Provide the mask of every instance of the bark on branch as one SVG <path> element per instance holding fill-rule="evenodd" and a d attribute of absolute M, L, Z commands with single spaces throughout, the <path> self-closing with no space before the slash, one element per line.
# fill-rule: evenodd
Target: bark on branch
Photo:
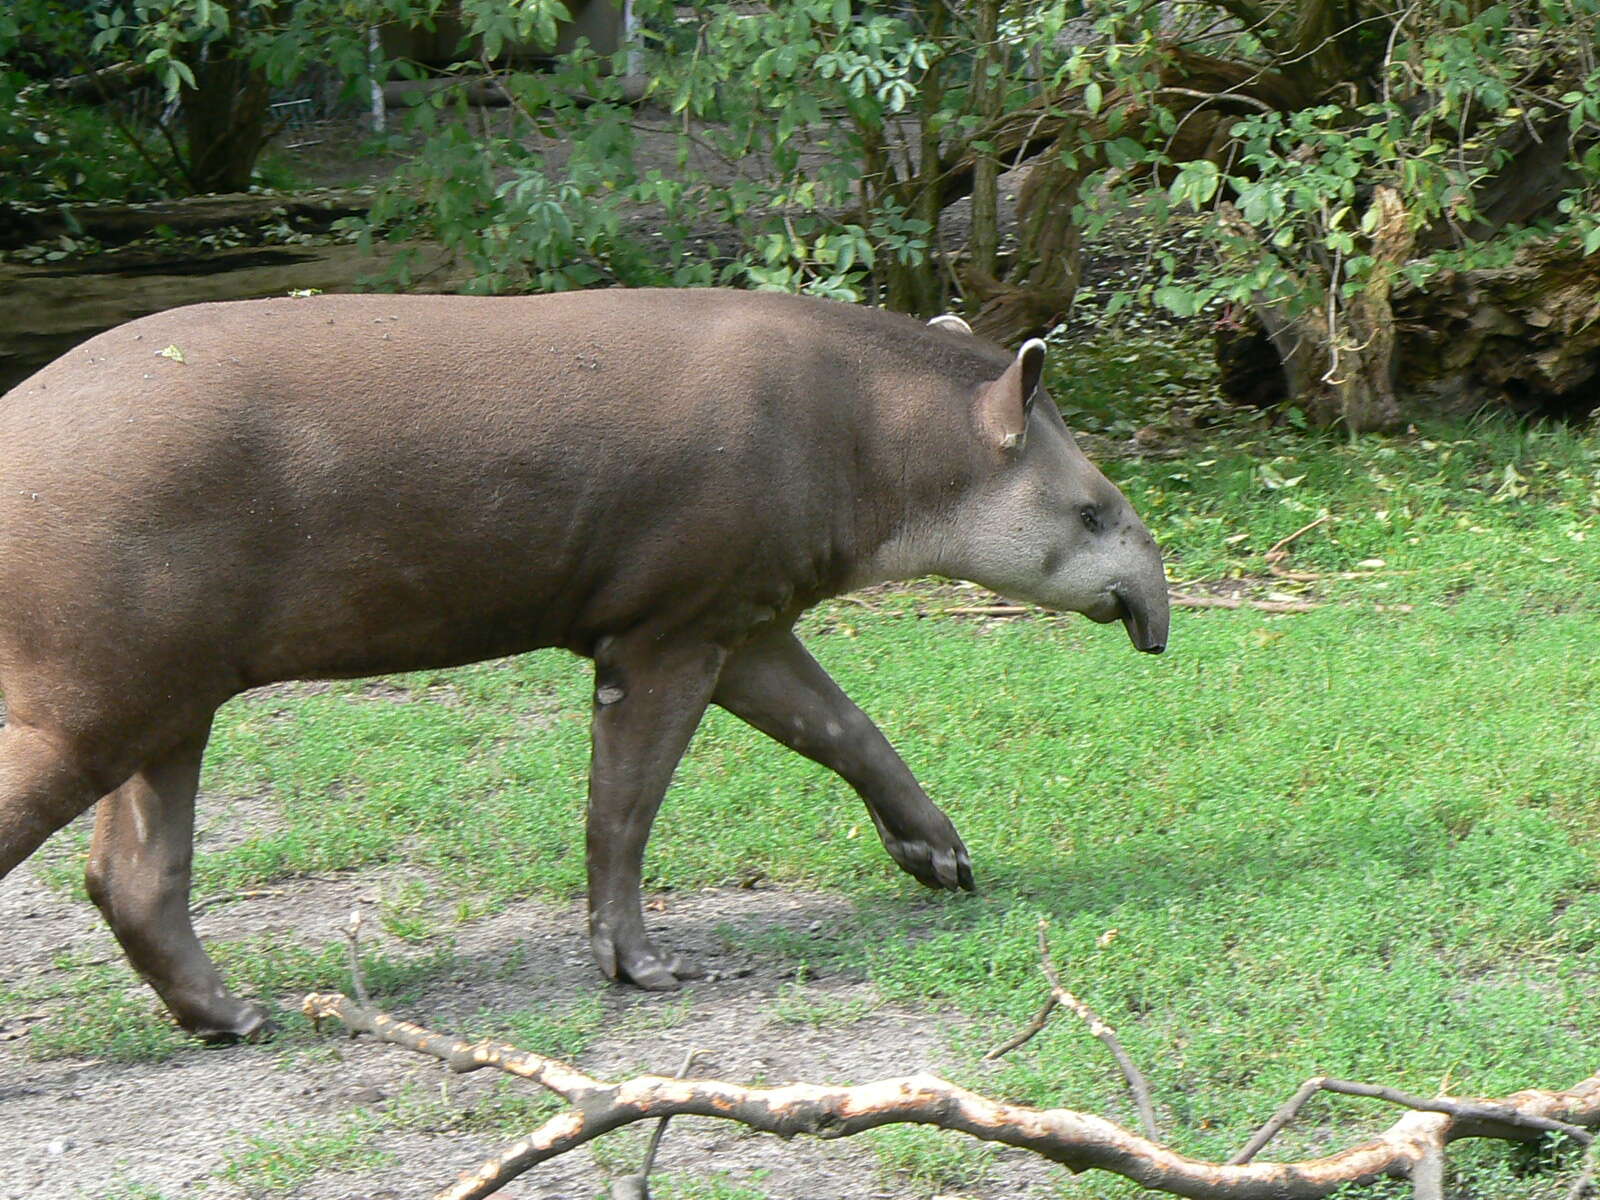
<path fill-rule="evenodd" d="M 1385 1177 L 1410 1178 L 1423 1196 L 1440 1174 L 1444 1146 L 1466 1136 L 1536 1141 L 1555 1123 L 1571 1136 L 1600 1124 L 1600 1072 L 1565 1091 L 1527 1090 L 1499 1100 L 1427 1099 L 1417 1111 L 1419 1098 L 1382 1088 L 1360 1091 L 1413 1109 L 1374 1139 L 1324 1158 L 1288 1163 L 1213 1163 L 1197 1160 L 1094 1115 L 1065 1109 L 1042 1110 L 993 1100 L 924 1073 L 840 1088 L 800 1084 L 759 1089 L 720 1081 L 641 1076 L 616 1083 L 595 1079 L 564 1063 L 499 1042 L 459 1040 L 360 1006 L 341 994 L 312 994 L 301 1007 L 313 1020 L 336 1019 L 350 1028 L 437 1058 L 459 1073 L 492 1067 L 531 1079 L 573 1105 L 437 1194 L 436 1200 L 469 1200 L 490 1195 L 526 1170 L 624 1125 L 678 1115 L 714 1116 L 787 1138 L 800 1134 L 837 1139 L 892 1123 L 926 1124 L 1025 1149 L 1076 1172 L 1097 1168 L 1120 1175 L 1150 1189 L 1203 1200 L 1316 1200 L 1352 1183 L 1365 1184 Z"/>

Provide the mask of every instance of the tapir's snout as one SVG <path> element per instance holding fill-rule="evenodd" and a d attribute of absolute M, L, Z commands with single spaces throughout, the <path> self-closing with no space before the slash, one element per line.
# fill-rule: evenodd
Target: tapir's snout
<path fill-rule="evenodd" d="M 1115 588 L 1113 592 L 1119 610 L 1117 615 L 1122 621 L 1135 648 L 1142 652 L 1158 654 L 1165 650 L 1169 633 L 1170 611 L 1166 590 L 1163 586 L 1151 595 L 1145 595 L 1143 589 Z"/>

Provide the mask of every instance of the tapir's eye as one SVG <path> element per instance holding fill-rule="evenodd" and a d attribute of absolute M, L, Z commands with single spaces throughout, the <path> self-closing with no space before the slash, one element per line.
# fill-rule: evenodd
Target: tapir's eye
<path fill-rule="evenodd" d="M 1080 518 L 1085 528 L 1091 532 L 1098 532 L 1101 526 L 1098 509 L 1093 505 L 1085 505 L 1080 510 Z"/>

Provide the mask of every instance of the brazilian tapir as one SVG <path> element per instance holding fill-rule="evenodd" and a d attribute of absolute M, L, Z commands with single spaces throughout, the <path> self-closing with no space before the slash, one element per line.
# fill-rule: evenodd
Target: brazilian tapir
<path fill-rule="evenodd" d="M 595 662 L 587 848 L 591 945 L 604 974 L 651 989 L 672 988 L 693 969 L 645 936 L 639 894 L 644 845 L 669 778 L 709 702 L 844 777 L 862 797 L 893 860 L 930 887 L 972 887 L 965 845 L 871 721 L 837 688 L 790 631 L 799 613 L 822 598 L 877 581 L 940 573 L 1103 622 L 1122 619 L 1137 649 L 1161 652 L 1169 623 L 1160 551 L 1123 496 L 1082 454 L 1039 386 L 1046 347 L 1034 339 L 1013 356 L 944 317 L 931 327 L 900 315 L 806 298 L 709 290 L 614 290 L 520 298 L 334 296 L 197 305 L 138 320 L 86 342 L 0 398 L 0 689 L 9 713 L 0 734 L 0 878 L 98 799 L 87 889 L 135 965 L 186 1029 L 209 1040 L 248 1037 L 265 1029 L 265 1010 L 230 993 L 194 935 L 188 912 L 195 788 L 212 715 L 228 697 L 264 683 L 448 666 L 545 647 L 563 647 Z"/>

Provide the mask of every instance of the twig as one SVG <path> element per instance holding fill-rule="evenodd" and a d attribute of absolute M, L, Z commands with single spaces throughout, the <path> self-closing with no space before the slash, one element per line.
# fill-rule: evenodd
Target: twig
<path fill-rule="evenodd" d="M 1325 513 L 1314 520 L 1297 529 L 1281 539 L 1268 549 L 1264 557 L 1270 561 L 1283 557 L 1283 553 L 1288 545 L 1304 534 L 1331 520 L 1331 513 Z"/>
<path fill-rule="evenodd" d="M 1190 88 L 1174 86 L 1164 86 L 1154 90 L 1153 95 L 1173 95 L 1199 99 L 1206 103 L 1234 101 L 1253 107 L 1264 113 L 1273 113 L 1279 111 L 1275 106 L 1250 95 L 1234 91 L 1212 93 Z"/>
<path fill-rule="evenodd" d="M 1558 1133 L 1588 1147 L 1594 1140 L 1586 1130 L 1568 1122 L 1527 1114 L 1507 1105 L 1490 1102 L 1461 1101 L 1443 1097 L 1425 1098 L 1387 1087 L 1321 1076 L 1309 1078 L 1228 1162 L 1232 1165 L 1248 1163 L 1270 1140 L 1298 1115 L 1299 1111 L 1312 1096 L 1322 1091 L 1381 1100 L 1417 1111 L 1445 1114 L 1457 1119 L 1481 1123 L 1486 1126 L 1503 1126 L 1539 1134 Z"/>
<path fill-rule="evenodd" d="M 1122 1046 L 1113 1029 L 1087 1004 L 1063 986 L 1050 954 L 1046 933 L 1047 921 L 1040 919 L 1037 936 L 1042 969 L 1051 986 L 1053 998 L 1060 1004 L 1070 1009 L 1084 1021 L 1092 1034 L 1109 1049 L 1123 1073 L 1137 1110 L 1143 1132 L 1152 1141 L 1157 1141 L 1159 1135 L 1148 1085 L 1142 1073 Z"/>
<path fill-rule="evenodd" d="M 663 1115 L 652 1132 L 641 1167 L 637 1173 L 613 1181 L 611 1188 L 611 1200 L 649 1200 L 648 1179 L 661 1141 L 671 1117 Z M 686 1077 L 699 1050 L 691 1048 L 687 1053 L 675 1077 L 680 1079 Z"/>
<path fill-rule="evenodd" d="M 370 1002 L 366 989 L 359 957 L 359 941 L 361 929 L 365 923 L 365 919 L 358 905 L 352 911 L 344 930 L 348 944 L 352 985 L 359 1003 L 364 1007 L 369 1006 Z"/>
<path fill-rule="evenodd" d="M 1307 1101 L 1321 1089 L 1323 1077 L 1313 1077 L 1305 1082 L 1257 1131 L 1238 1152 L 1226 1161 L 1231 1165 L 1241 1165 L 1249 1162 L 1272 1138 L 1295 1117 Z"/>
<path fill-rule="evenodd" d="M 315 1020 L 334 1017 L 353 1029 L 440 1059 L 459 1072 L 490 1066 L 529 1078 L 568 1100 L 572 1107 L 509 1146 L 438 1195 L 435 1200 L 476 1200 L 489 1195 L 538 1163 L 567 1152 L 623 1125 L 680 1114 L 718 1117 L 788 1138 L 799 1134 L 838 1139 L 896 1122 L 930 1125 L 1025 1149 L 1074 1170 L 1105 1169 L 1147 1188 L 1203 1200 L 1321 1200 L 1345 1184 L 1412 1175 L 1435 1149 L 1467 1136 L 1529 1141 L 1535 1121 L 1572 1128 L 1600 1125 L 1600 1072 L 1563 1091 L 1527 1090 L 1498 1101 L 1426 1100 L 1427 1110 L 1409 1112 L 1374 1139 L 1321 1158 L 1291 1163 L 1216 1164 L 1193 1159 L 1094 1115 L 1063 1109 L 1042 1110 L 992 1100 L 929 1075 L 913 1075 L 845 1088 L 797 1084 L 776 1088 L 751 1088 L 716 1080 L 677 1080 L 645 1075 L 614 1084 L 597 1080 L 564 1063 L 496 1042 L 466 1043 L 372 1011 L 336 994 L 307 996 L 302 1009 Z M 1402 1105 L 1417 1098 L 1394 1092 L 1389 1098 Z"/>
<path fill-rule="evenodd" d="M 1047 997 L 1044 1003 L 1025 1028 L 1011 1038 L 992 1049 L 983 1055 L 983 1061 L 994 1061 L 1020 1047 L 1044 1029 L 1059 1002 L 1053 990 Z"/>
<path fill-rule="evenodd" d="M 1591 1191 L 1595 1177 L 1597 1164 L 1597 1146 L 1592 1142 L 1586 1151 L 1583 1171 L 1573 1185 L 1565 1200 L 1584 1200 Z"/>
<path fill-rule="evenodd" d="M 1594 1139 L 1586 1130 L 1567 1122 L 1523 1113 L 1513 1108 L 1491 1102 L 1457 1100 L 1445 1097 L 1429 1098 L 1417 1096 L 1384 1086 L 1324 1077 L 1321 1082 L 1321 1089 L 1342 1094 L 1376 1099 L 1418 1111 L 1442 1113 L 1461 1119 L 1492 1125 L 1503 1125 L 1540 1134 L 1555 1133 L 1568 1137 L 1582 1145 L 1588 1146 Z"/>
<path fill-rule="evenodd" d="M 335 1018 L 357 1033 L 368 1033 L 383 1041 L 440 1059 L 453 1071 L 462 1074 L 489 1067 L 527 1079 L 578 1105 L 611 1087 L 565 1064 L 496 1040 L 485 1039 L 471 1043 L 442 1035 L 354 1003 L 341 994 L 309 994 L 302 1003 L 302 1010 L 314 1023 Z"/>
<path fill-rule="evenodd" d="M 1444 1200 L 1444 1142 L 1440 1139 L 1425 1148 L 1423 1154 L 1411 1169 L 1414 1200 Z"/>
<path fill-rule="evenodd" d="M 1026 614 L 1032 610 L 1027 606 L 1006 604 L 990 604 L 986 605 L 970 605 L 945 608 L 939 611 L 939 616 L 1014 616 Z"/>

